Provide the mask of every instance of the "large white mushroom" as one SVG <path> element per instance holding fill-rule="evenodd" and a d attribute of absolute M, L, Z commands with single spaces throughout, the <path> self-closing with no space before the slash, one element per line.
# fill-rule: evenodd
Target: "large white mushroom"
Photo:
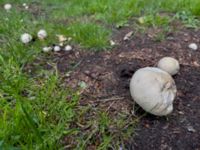
<path fill-rule="evenodd" d="M 21 35 L 21 39 L 22 43 L 26 44 L 32 41 L 32 36 L 30 35 L 31 34 L 25 33 Z"/>
<path fill-rule="evenodd" d="M 138 105 L 139 105 L 146 111 L 152 114 L 159 116 L 164 116 L 170 114 L 173 110 L 173 102 L 175 98 L 177 92 L 175 83 L 171 76 L 166 72 L 158 68 L 152 67 L 145 67 L 147 68 L 138 69 L 140 70 L 136 71 L 131 80 L 130 85 L 130 92 L 132 97 Z"/>
<path fill-rule="evenodd" d="M 42 29 L 40 30 L 39 30 L 37 34 L 38 38 L 42 40 L 46 38 L 48 34 L 47 34 L 46 30 Z"/>
<path fill-rule="evenodd" d="M 157 67 L 169 73 L 170 75 L 174 75 L 178 73 L 180 69 L 180 67 L 179 62 L 175 59 L 171 57 L 165 57 L 161 59 L 160 59 L 157 66 L 159 66 Z"/>

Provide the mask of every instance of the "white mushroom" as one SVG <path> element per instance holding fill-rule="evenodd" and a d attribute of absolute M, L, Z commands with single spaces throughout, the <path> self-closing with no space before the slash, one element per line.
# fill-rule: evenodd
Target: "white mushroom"
<path fill-rule="evenodd" d="M 63 42 L 67 41 L 67 38 L 63 35 L 56 35 L 58 38 L 59 42 L 63 43 Z"/>
<path fill-rule="evenodd" d="M 8 3 L 9 4 L 5 4 L 4 7 L 4 9 L 8 11 L 12 8 L 12 5 Z"/>
<path fill-rule="evenodd" d="M 24 7 L 28 5 L 25 3 L 22 4 Z"/>
<path fill-rule="evenodd" d="M 159 61 L 157 66 L 159 66 L 157 67 L 167 72 L 171 75 L 174 75 L 178 73 L 180 69 L 180 67 L 179 62 L 175 59 L 171 57 L 165 57 L 160 60 Z"/>
<path fill-rule="evenodd" d="M 61 50 L 60 46 L 55 46 L 54 49 L 55 52 L 57 52 Z"/>
<path fill-rule="evenodd" d="M 43 49 L 43 52 L 50 52 L 52 49 L 52 47 L 43 47 L 42 51 Z"/>
<path fill-rule="evenodd" d="M 65 46 L 64 50 L 67 51 L 71 51 L 72 50 L 72 46 L 68 45 L 66 46 Z"/>
<path fill-rule="evenodd" d="M 21 39 L 22 43 L 26 44 L 32 41 L 32 36 L 30 35 L 31 34 L 25 33 L 21 35 Z"/>
<path fill-rule="evenodd" d="M 166 72 L 158 68 L 152 67 L 145 67 L 147 68 L 138 69 L 140 70 L 136 71 L 131 80 L 130 85 L 130 92 L 132 97 L 138 105 L 139 105 L 146 111 L 150 113 L 158 116 L 162 116 L 170 114 L 173 110 L 173 102 L 175 98 L 177 92 L 175 83 L 171 76 Z"/>
<path fill-rule="evenodd" d="M 115 46 L 117 44 L 112 40 L 110 40 L 110 44 L 111 46 Z"/>
<path fill-rule="evenodd" d="M 29 6 L 25 6 L 25 9 L 28 10 L 29 8 Z"/>
<path fill-rule="evenodd" d="M 40 32 L 37 33 L 38 38 L 43 40 L 44 39 L 47 37 L 47 33 L 46 30 L 42 29 L 38 31 Z"/>
<path fill-rule="evenodd" d="M 197 44 L 195 43 L 191 43 L 191 45 L 190 43 L 188 47 L 193 50 L 197 50 L 198 48 Z"/>

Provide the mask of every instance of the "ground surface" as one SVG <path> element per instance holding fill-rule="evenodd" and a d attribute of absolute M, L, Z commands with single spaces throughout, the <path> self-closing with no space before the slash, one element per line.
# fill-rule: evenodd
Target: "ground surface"
<path fill-rule="evenodd" d="M 163 150 L 174 149 L 178 150 L 179 149 L 196 150 L 200 149 L 200 122 L 199 118 L 200 114 L 200 85 L 200 50 L 194 51 L 188 48 L 188 44 L 192 41 L 200 44 L 200 31 L 196 31 L 188 29 L 177 30 L 167 34 L 166 39 L 161 42 L 156 41 L 153 33 L 158 32 L 151 29 L 145 34 L 137 33 L 128 41 L 122 41 L 125 34 L 132 30 L 129 28 L 121 28 L 116 34 L 114 38 L 118 45 L 111 51 L 94 53 L 90 51 L 86 52 L 81 50 L 76 49 L 72 52 L 68 53 L 63 53 L 50 56 L 49 60 L 53 59 L 63 77 L 65 83 L 72 88 L 76 89 L 79 82 L 83 81 L 88 85 L 82 92 L 83 96 L 81 100 L 82 105 L 91 103 L 96 107 L 107 107 L 107 111 L 113 115 L 119 112 L 124 112 L 141 117 L 144 113 L 138 106 L 133 107 L 134 103 L 130 96 L 129 89 L 129 81 L 134 72 L 141 67 L 152 66 L 156 65 L 159 59 L 166 56 L 171 56 L 179 60 L 181 67 L 181 69 L 178 75 L 174 76 L 178 91 L 174 104 L 174 110 L 172 114 L 167 117 L 155 117 L 148 114 L 141 118 L 132 139 L 127 141 L 126 148 L 129 149 L 159 149 Z M 71 64 L 79 64 L 70 73 L 66 75 L 67 71 L 71 69 Z M 42 64 L 49 69 L 51 67 L 46 63 Z"/>

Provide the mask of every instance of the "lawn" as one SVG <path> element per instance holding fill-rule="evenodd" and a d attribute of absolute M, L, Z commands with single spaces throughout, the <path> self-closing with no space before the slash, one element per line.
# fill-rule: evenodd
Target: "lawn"
<path fill-rule="evenodd" d="M 176 23 L 184 29 L 189 29 L 197 32 L 199 28 L 200 4 L 199 0 L 122 0 L 46 0 L 42 1 L 38 0 L 1 0 L 0 3 L 1 8 L 0 13 L 0 149 L 4 150 L 15 150 L 20 149 L 27 150 L 36 149 L 41 150 L 50 149 L 96 149 L 100 150 L 109 149 L 125 149 L 128 142 L 135 134 L 140 120 L 145 114 L 136 115 L 131 111 L 122 111 L 119 107 L 114 114 L 111 108 L 120 97 L 116 97 L 116 94 L 107 96 L 95 97 L 98 86 L 94 86 L 95 91 L 91 96 L 98 101 L 98 106 L 95 102 L 90 102 L 91 97 L 87 97 L 84 92 L 89 84 L 96 84 L 96 82 L 87 83 L 84 78 L 79 77 L 83 68 L 92 64 L 94 58 L 95 60 L 95 65 L 103 65 L 103 59 L 111 54 L 115 54 L 116 49 L 126 49 L 127 46 L 116 47 L 117 42 L 112 45 L 111 41 L 120 39 L 127 28 L 134 31 L 130 38 L 138 34 L 143 36 L 151 30 L 160 32 L 154 38 L 154 42 L 158 43 L 164 41 L 169 32 L 175 32 Z M 49 46 L 58 45 L 59 41 L 57 35 L 63 35 L 73 40 L 64 41 L 64 45 L 72 45 L 74 54 L 72 59 L 68 52 L 50 52 L 46 53 L 42 51 L 42 47 Z M 33 37 L 33 41 L 28 44 L 23 44 L 20 40 L 20 36 L 24 33 L 30 33 Z M 45 29 L 49 36 L 44 40 L 37 39 L 37 32 L 41 29 Z M 101 69 L 103 73 L 117 65 L 117 60 L 108 57 L 108 70 Z M 11 10 L 7 11 L 3 8 L 6 3 L 12 4 Z M 131 101 L 129 106 L 134 104 L 127 96 L 126 100 Z M 92 61 L 84 64 L 85 59 Z M 28 8 L 23 7 L 23 3 L 27 4 Z M 81 79 L 74 83 L 76 77 Z M 75 76 L 68 79 L 68 75 Z M 76 73 L 78 67 L 80 72 Z M 57 62 L 61 62 L 60 67 Z M 96 78 L 95 75 L 90 78 Z M 112 63 L 116 60 L 116 64 Z"/>

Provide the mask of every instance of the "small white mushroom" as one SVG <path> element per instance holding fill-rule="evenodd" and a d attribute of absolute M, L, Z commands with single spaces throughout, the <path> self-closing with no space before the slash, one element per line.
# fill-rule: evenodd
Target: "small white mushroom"
<path fill-rule="evenodd" d="M 46 38 L 47 37 L 47 33 L 46 30 L 42 29 L 38 31 L 40 32 L 37 33 L 38 38 L 42 40 Z"/>
<path fill-rule="evenodd" d="M 24 7 L 28 5 L 25 3 L 22 4 Z"/>
<path fill-rule="evenodd" d="M 157 66 L 159 66 L 157 67 L 169 73 L 170 75 L 174 75 L 178 73 L 180 69 L 180 67 L 179 62 L 175 59 L 171 57 L 165 57 L 161 59 L 160 59 Z"/>
<path fill-rule="evenodd" d="M 22 43 L 26 44 L 32 41 L 32 36 L 30 35 L 31 34 L 25 33 L 21 35 L 21 39 Z"/>
<path fill-rule="evenodd" d="M 139 105 L 146 111 L 152 114 L 159 116 L 164 116 L 170 114 L 173 110 L 173 102 L 175 98 L 177 92 L 175 83 L 172 77 L 166 72 L 158 68 L 152 67 L 145 67 L 147 68 L 138 69 L 140 70 L 136 71 L 131 80 L 130 85 L 130 92 L 132 97 L 138 105 Z"/>
<path fill-rule="evenodd" d="M 43 52 L 50 52 L 52 49 L 52 47 L 43 47 L 42 51 L 43 49 Z"/>
<path fill-rule="evenodd" d="M 60 46 L 55 46 L 54 49 L 55 52 L 57 52 L 61 50 Z"/>
<path fill-rule="evenodd" d="M 9 4 L 5 4 L 4 7 L 4 9 L 8 11 L 12 8 L 12 5 L 8 3 Z"/>
<path fill-rule="evenodd" d="M 191 45 L 190 43 L 188 47 L 193 50 L 197 50 L 198 48 L 197 44 L 195 43 L 191 43 Z"/>
<path fill-rule="evenodd" d="M 25 6 L 25 9 L 28 10 L 29 8 L 29 6 Z"/>
<path fill-rule="evenodd" d="M 117 44 L 112 40 L 110 40 L 110 44 L 111 46 L 115 46 Z"/>
<path fill-rule="evenodd" d="M 67 38 L 63 35 L 56 35 L 58 38 L 59 42 L 63 43 L 63 42 L 67 41 Z"/>
<path fill-rule="evenodd" d="M 68 45 L 66 46 L 65 46 L 64 50 L 67 51 L 71 51 L 72 50 L 72 46 Z"/>

